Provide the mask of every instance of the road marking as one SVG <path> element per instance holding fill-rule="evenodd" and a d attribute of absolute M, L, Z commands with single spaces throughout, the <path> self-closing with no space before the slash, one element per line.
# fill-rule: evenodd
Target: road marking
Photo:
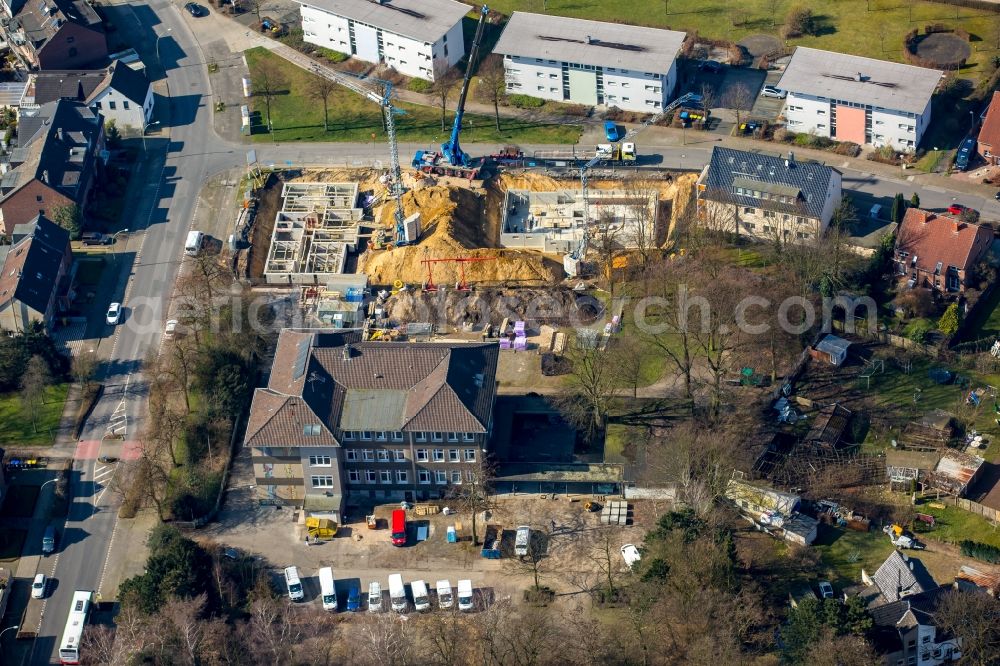
<path fill-rule="evenodd" d="M 935 192 L 940 193 L 945 193 L 946 191 L 945 189 L 938 186 L 929 185 L 925 185 L 924 189 Z"/>
<path fill-rule="evenodd" d="M 92 460 L 97 458 L 101 441 L 97 440 L 80 440 L 77 445 L 73 460 Z"/>
<path fill-rule="evenodd" d="M 115 520 L 111 536 L 108 542 L 108 547 L 101 572 L 101 576 L 96 591 L 97 598 L 101 599 L 101 592 L 107 573 L 109 561 L 120 520 L 116 510 Z"/>

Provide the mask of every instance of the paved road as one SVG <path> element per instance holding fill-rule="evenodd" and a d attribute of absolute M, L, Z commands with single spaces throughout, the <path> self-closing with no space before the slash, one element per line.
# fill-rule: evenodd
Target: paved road
<path fill-rule="evenodd" d="M 57 660 L 58 645 L 73 589 L 93 589 L 111 597 L 115 591 L 102 589 L 103 569 L 112 549 L 116 522 L 115 497 L 94 479 L 99 443 L 109 427 L 122 427 L 121 409 L 126 415 L 126 440 L 131 440 L 141 430 L 146 401 L 139 369 L 142 360 L 159 345 L 163 317 L 180 263 L 183 242 L 194 215 L 198 192 L 207 176 L 245 164 L 247 147 L 220 139 L 213 130 L 210 85 L 199 48 L 176 5 L 158 0 L 118 4 L 112 10 L 131 14 L 138 29 L 140 53 L 153 72 L 165 71 L 169 100 L 160 99 L 168 108 L 159 110 L 163 123 L 160 135 L 147 140 L 149 155 L 139 166 L 140 195 L 129 204 L 135 219 L 121 260 L 124 268 L 115 299 L 125 304 L 125 322 L 109 333 L 112 348 L 104 379 L 108 389 L 89 420 L 76 456 L 72 490 L 73 499 L 53 576 L 60 582 L 47 603 L 40 634 L 31 652 L 30 664 L 45 664 Z M 898 191 L 919 193 L 923 206 L 943 209 L 959 197 L 964 204 L 979 208 L 991 219 L 1000 219 L 1000 207 L 991 199 L 975 196 L 958 197 L 937 185 L 923 186 L 916 183 L 844 169 L 844 187 L 871 198 L 888 199 Z M 650 143 L 642 145 L 649 166 L 695 170 L 705 164 L 713 142 L 684 146 Z M 254 144 L 260 164 L 329 164 L 331 159 L 331 145 Z M 371 144 L 336 144 L 336 163 L 372 159 Z M 427 145 L 403 144 L 399 154 L 406 156 Z M 473 154 L 487 153 L 496 147 L 470 145 L 465 147 Z M 547 146 L 523 146 L 526 150 L 543 149 Z"/>

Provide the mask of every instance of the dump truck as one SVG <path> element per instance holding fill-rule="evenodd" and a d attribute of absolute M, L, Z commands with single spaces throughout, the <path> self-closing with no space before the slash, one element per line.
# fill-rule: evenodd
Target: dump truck
<path fill-rule="evenodd" d="M 500 559 L 502 556 L 502 546 L 503 530 L 502 526 L 494 524 L 488 524 L 486 527 L 481 556 L 488 559 Z"/>

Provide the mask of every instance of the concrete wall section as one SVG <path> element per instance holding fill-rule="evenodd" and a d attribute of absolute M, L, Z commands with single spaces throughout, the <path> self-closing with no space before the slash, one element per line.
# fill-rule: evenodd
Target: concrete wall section
<path fill-rule="evenodd" d="M 785 107 L 785 113 L 789 130 L 799 133 L 806 133 L 830 138 L 830 118 L 831 106 L 829 100 L 789 93 Z"/>
<path fill-rule="evenodd" d="M 673 87 L 670 80 L 671 74 L 660 74 L 632 71 L 605 67 L 603 74 L 605 104 L 629 111 L 655 113 L 662 109 Z M 676 75 L 675 64 L 670 69 Z"/>
<path fill-rule="evenodd" d="M 350 41 L 349 22 L 346 18 L 340 17 L 306 5 L 302 5 L 301 10 L 304 41 L 347 54 L 353 53 Z"/>
<path fill-rule="evenodd" d="M 899 150 L 910 152 L 914 150 L 919 139 L 917 133 L 917 118 L 912 114 L 892 110 L 876 108 L 872 112 L 871 144 L 877 147 L 889 145 Z"/>

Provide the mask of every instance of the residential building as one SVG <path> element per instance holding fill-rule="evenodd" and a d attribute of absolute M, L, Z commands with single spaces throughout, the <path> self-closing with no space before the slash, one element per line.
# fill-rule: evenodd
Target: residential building
<path fill-rule="evenodd" d="M 21 115 L 18 126 L 18 144 L 9 157 L 10 170 L 0 179 L 0 232 L 9 237 L 15 226 L 29 222 L 39 215 L 54 218 L 59 208 L 75 204 L 85 211 L 104 147 L 104 129 L 101 115 L 79 102 L 60 100 L 41 105 L 33 115 Z"/>
<path fill-rule="evenodd" d="M 910 207 L 905 214 L 897 237 L 894 255 L 897 277 L 909 287 L 924 287 L 943 294 L 952 293 L 963 293 L 972 282 L 973 269 L 987 254 L 992 244 L 993 232 L 988 227 L 968 223 L 951 216 Z"/>
<path fill-rule="evenodd" d="M 472 8 L 468 5 L 452 0 L 297 0 L 301 6 L 302 27 L 305 41 L 321 47 L 348 54 L 367 62 L 384 63 L 405 75 L 432 81 L 439 72 L 458 63 L 466 54 L 461 20 Z"/>
<path fill-rule="evenodd" d="M 878 147 L 890 146 L 899 151 L 911 152 L 915 150 L 931 121 L 931 98 L 942 76 L 941 71 L 886 61 L 798 46 L 777 85 L 787 92 L 784 110 L 787 128 L 792 131 Z"/>
<path fill-rule="evenodd" d="M 994 165 L 1000 164 L 1000 92 L 994 91 L 977 138 L 977 151 L 987 164 Z"/>
<path fill-rule="evenodd" d="M 0 13 L 7 14 L 0 23 L 5 38 L 13 53 L 27 70 L 35 70 L 76 68 L 104 60 L 108 54 L 107 42 L 103 22 L 93 7 L 84 0 L 3 0 L 0 4 Z"/>
<path fill-rule="evenodd" d="M 943 594 L 952 588 L 941 586 L 928 591 L 908 596 L 897 601 L 869 610 L 873 621 L 872 642 L 881 662 L 888 666 L 937 666 L 958 661 L 961 656 L 961 639 L 941 631 L 935 624 L 935 612 Z"/>
<path fill-rule="evenodd" d="M 495 376 L 499 353 L 497 344 L 465 343 L 362 342 L 360 330 L 331 330 L 285 329 L 280 334 L 267 387 L 255 391 L 243 445 L 251 449 L 259 502 L 301 507 L 340 520 L 347 494 L 371 500 L 420 500 L 442 496 L 474 478 L 478 464 L 489 451 L 496 386 Z"/>
<path fill-rule="evenodd" d="M 699 224 L 713 231 L 734 233 L 761 241 L 791 243 L 812 243 L 825 232 L 841 197 L 841 172 L 819 163 L 796 161 L 792 152 L 785 157 L 718 147 L 714 147 L 710 160 L 697 181 L 697 218 Z"/>
<path fill-rule="evenodd" d="M 964 497 L 979 475 L 985 462 L 983 458 L 952 449 L 946 449 L 942 453 L 932 473 L 928 474 L 927 483 L 930 489 L 956 497 Z"/>
<path fill-rule="evenodd" d="M 507 92 L 550 100 L 591 106 L 602 105 L 636 112 L 657 113 L 672 100 L 677 78 L 676 59 L 685 37 L 683 32 L 515 11 L 512 15 L 493 51 L 503 55 Z"/>
<path fill-rule="evenodd" d="M 742 473 L 736 472 L 727 485 L 725 497 L 734 503 L 739 510 L 758 524 L 766 526 L 787 541 L 804 546 L 810 545 L 816 539 L 818 528 L 818 519 L 797 512 L 802 499 L 797 495 L 778 491 L 765 485 L 742 479 Z"/>
<path fill-rule="evenodd" d="M 113 120 L 120 132 L 141 131 L 151 121 L 154 105 L 153 87 L 144 72 L 130 67 L 120 61 L 116 61 L 106 68 L 94 70 L 54 70 L 35 73 L 30 76 L 20 102 L 22 112 L 30 112 L 43 104 L 60 99 L 82 102 L 102 115 L 105 122 Z"/>
<path fill-rule="evenodd" d="M 23 332 L 37 322 L 48 328 L 57 312 L 67 309 L 71 299 L 72 282 L 71 277 L 72 255 L 68 232 L 43 216 L 39 215 L 29 223 L 15 227 L 10 246 L 0 246 L 0 262 L 2 269 L 0 276 L 0 330 L 9 333 Z"/>
<path fill-rule="evenodd" d="M 937 584 L 919 561 L 904 554 L 895 549 L 871 577 L 862 569 L 862 582 L 870 588 L 869 593 L 860 595 L 865 598 L 870 608 L 876 607 L 895 602 L 912 595 L 916 595 L 937 587 Z"/>

